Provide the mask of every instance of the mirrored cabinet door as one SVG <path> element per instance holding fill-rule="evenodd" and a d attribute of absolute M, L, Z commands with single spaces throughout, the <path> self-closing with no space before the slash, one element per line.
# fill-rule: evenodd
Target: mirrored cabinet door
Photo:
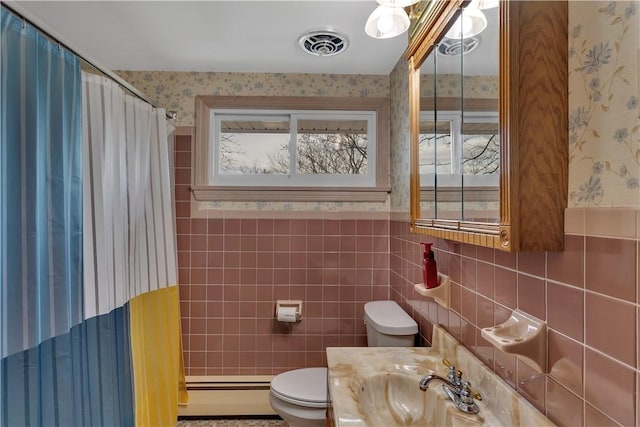
<path fill-rule="evenodd" d="M 417 72 L 421 79 L 420 86 L 422 91 L 432 96 L 421 97 L 420 102 L 419 134 L 418 139 L 418 178 L 420 189 L 419 209 L 422 215 L 429 218 L 437 218 L 436 189 L 436 174 L 438 154 L 437 146 L 438 136 L 442 131 L 438 129 L 436 115 L 435 88 L 435 79 L 422 78 L 425 76 L 434 76 L 436 71 L 435 56 L 432 52 L 425 60 Z"/>
<path fill-rule="evenodd" d="M 420 121 L 419 146 L 420 218 L 435 218 L 440 224 L 455 223 L 460 220 L 499 223 L 499 170 L 500 158 L 498 108 L 498 7 L 492 12 L 482 36 L 464 37 L 453 28 L 436 44 L 419 69 L 420 81 Z M 465 19 L 466 10 L 462 10 L 461 20 Z"/>
<path fill-rule="evenodd" d="M 436 144 L 438 151 L 436 174 L 436 218 L 445 221 L 455 221 L 463 217 L 462 166 L 462 92 L 463 80 L 461 54 L 456 48 L 446 55 L 439 50 L 448 43 L 457 43 L 459 39 L 445 37 L 435 48 L 431 53 L 435 58 L 436 67 L 434 76 L 430 76 L 435 80 L 435 104 L 436 128 L 439 132 Z"/>
<path fill-rule="evenodd" d="M 486 8 L 480 11 L 486 20 L 486 27 L 478 34 L 468 37 L 461 37 L 456 40 L 461 66 L 462 81 L 461 94 L 462 109 L 460 147 L 461 145 L 460 166 L 463 211 L 460 217 L 465 221 L 498 224 L 500 217 L 499 182 L 500 168 L 499 100 L 499 8 L 495 2 L 496 7 Z M 460 20 L 471 19 L 468 8 L 462 10 Z"/>

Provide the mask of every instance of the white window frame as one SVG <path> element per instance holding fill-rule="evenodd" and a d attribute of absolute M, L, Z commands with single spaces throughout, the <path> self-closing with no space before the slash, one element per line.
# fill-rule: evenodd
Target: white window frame
<path fill-rule="evenodd" d="M 386 202 L 390 191 L 389 106 L 389 98 L 326 97 L 225 96 L 196 96 L 195 142 L 192 152 L 192 198 L 197 201 L 313 201 L 317 202 L 332 201 Z M 370 181 L 366 184 L 360 183 L 347 186 L 334 184 L 319 186 L 312 183 L 297 185 L 275 183 L 271 185 L 257 185 L 211 184 L 212 164 L 211 137 L 215 123 L 212 111 L 227 111 L 231 112 L 250 111 L 271 114 L 286 111 L 310 111 L 316 113 L 320 112 L 328 117 L 337 112 L 357 115 L 361 112 L 375 112 L 375 118 L 372 132 L 375 136 L 375 151 L 368 149 L 368 173 Z"/>
<path fill-rule="evenodd" d="M 252 186 L 257 187 L 280 186 L 305 187 L 375 187 L 376 145 L 376 111 L 359 111 L 337 110 L 328 111 L 320 110 L 274 110 L 266 112 L 259 110 L 211 109 L 210 114 L 211 132 L 208 140 L 214 149 L 210 158 L 212 163 L 209 167 L 209 177 L 211 185 L 228 186 Z M 350 175 L 342 174 L 298 174 L 297 169 L 297 148 L 296 144 L 298 131 L 298 120 L 359 121 L 367 121 L 367 173 Z M 280 119 L 289 123 L 289 175 L 245 174 L 224 174 L 220 172 L 220 136 L 221 122 L 225 120 L 236 120 L 240 121 L 253 120 L 258 121 L 266 119 Z"/>

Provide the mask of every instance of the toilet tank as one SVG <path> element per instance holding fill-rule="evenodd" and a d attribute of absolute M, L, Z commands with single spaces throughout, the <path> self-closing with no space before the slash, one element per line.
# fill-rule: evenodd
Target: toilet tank
<path fill-rule="evenodd" d="M 405 347 L 414 346 L 415 335 L 418 331 L 418 327 L 416 322 L 394 301 L 372 301 L 365 304 L 364 309 L 364 320 L 367 332 L 367 341 L 369 347 Z"/>

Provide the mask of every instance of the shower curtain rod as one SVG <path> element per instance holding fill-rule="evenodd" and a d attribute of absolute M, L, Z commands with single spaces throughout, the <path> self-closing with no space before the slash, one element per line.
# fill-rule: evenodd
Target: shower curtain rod
<path fill-rule="evenodd" d="M 54 35 L 53 31 L 47 28 L 46 24 L 31 15 L 20 6 L 11 0 L 2 1 L 1 7 L 5 7 L 24 21 L 35 27 L 39 31 L 53 42 L 58 44 L 78 57 L 80 60 L 116 83 L 125 90 L 141 100 L 149 104 L 154 108 L 159 108 L 152 102 L 147 99 L 145 95 L 125 80 L 93 59 L 83 54 L 66 42 L 61 39 L 61 37 Z M 177 119 L 177 113 L 174 111 L 166 111 L 166 117 L 173 120 Z"/>

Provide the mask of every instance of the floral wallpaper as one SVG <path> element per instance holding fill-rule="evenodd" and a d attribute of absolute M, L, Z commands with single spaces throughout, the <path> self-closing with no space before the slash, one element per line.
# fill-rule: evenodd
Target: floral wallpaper
<path fill-rule="evenodd" d="M 240 202 L 219 202 L 203 204 L 202 209 L 225 210 L 275 210 L 298 211 L 303 210 L 350 211 L 354 210 L 369 211 L 391 210 L 408 211 L 409 201 L 409 177 L 410 163 L 408 97 L 408 69 L 406 61 L 400 60 L 391 74 L 392 87 L 388 76 L 372 75 L 351 75 L 251 73 L 176 72 L 156 71 L 117 71 L 122 77 L 144 93 L 155 103 L 178 113 L 177 126 L 195 126 L 195 95 L 233 95 L 256 96 L 282 95 L 295 96 L 334 96 L 391 97 L 391 191 L 390 201 L 383 203 L 316 203 Z M 465 85 L 470 97 L 490 97 L 498 94 L 495 78 L 479 76 L 467 78 Z M 460 91 L 459 81 L 444 77 L 438 80 L 442 93 L 452 94 Z M 431 86 L 424 84 L 426 97 Z"/>
<path fill-rule="evenodd" d="M 409 71 L 407 61 L 400 60 L 390 74 L 390 120 L 391 148 L 390 161 L 391 211 L 409 212 L 409 194 L 410 170 L 411 166 L 409 124 Z"/>
<path fill-rule="evenodd" d="M 569 2 L 569 207 L 605 206 L 627 206 L 636 207 L 640 205 L 640 126 L 638 100 L 640 80 L 639 48 L 640 30 L 639 1 L 615 2 Z"/>
<path fill-rule="evenodd" d="M 640 207 L 640 110 L 638 103 L 640 96 L 640 0 L 612 2 L 569 1 L 569 207 L 625 206 Z M 408 73 L 406 61 L 401 59 L 389 76 L 371 75 L 333 75 L 125 71 L 118 73 L 162 107 L 179 112 L 177 126 L 194 126 L 194 98 L 197 94 L 220 95 L 363 96 L 391 96 L 391 197 L 387 203 L 362 205 L 348 203 L 316 206 L 288 204 L 251 204 L 253 208 L 295 210 L 299 209 L 386 210 L 407 212 L 409 208 L 409 176 L 410 166 L 408 103 Z M 477 97 L 488 97 L 497 91 L 496 83 L 490 79 L 475 78 L 474 85 L 465 82 L 466 89 L 472 86 Z M 456 94 L 455 83 L 442 79 L 441 88 Z M 247 203 L 222 205 L 211 208 L 247 208 Z"/>
<path fill-rule="evenodd" d="M 247 201 L 234 202 L 228 201 L 202 202 L 198 205 L 199 210 L 205 211 L 209 210 L 241 212 L 244 211 L 260 211 L 311 212 L 335 213 L 346 212 L 385 212 L 389 211 L 389 202 L 387 197 L 387 201 L 378 203 L 379 202 L 269 202 L 261 201 L 257 202 Z M 206 216 L 206 213 L 201 215 Z"/>
<path fill-rule="evenodd" d="M 119 75 L 145 94 L 155 103 L 170 111 L 178 112 L 177 126 L 195 126 L 195 95 L 244 96 L 337 96 L 360 97 L 389 97 L 389 76 L 380 75 L 295 74 L 271 73 L 187 72 L 145 71 L 117 71 Z"/>
<path fill-rule="evenodd" d="M 569 200 L 569 207 L 625 206 L 640 207 L 640 109 L 637 102 L 640 97 L 640 0 L 621 2 L 569 1 L 569 8 Z M 409 160 L 408 141 L 404 147 L 401 132 L 409 132 L 407 113 L 401 107 L 408 104 L 408 86 L 406 66 L 398 64 L 391 74 L 392 136 L 395 129 L 391 153 L 392 187 L 391 209 L 397 211 L 409 211 Z M 455 94 L 454 84 L 441 79 L 441 86 Z"/>
<path fill-rule="evenodd" d="M 137 71 L 118 71 L 119 75 L 148 96 L 150 100 L 170 111 L 176 111 L 178 116 L 176 126 L 195 126 L 195 95 L 282 96 L 339 96 L 362 97 L 389 97 L 389 76 L 380 75 L 293 74 L 271 73 L 240 73 Z M 385 202 L 265 202 L 261 201 L 249 202 L 245 201 L 237 202 L 227 201 L 198 203 L 198 209 L 204 215 L 209 211 L 234 211 L 291 212 L 308 211 L 329 213 L 348 212 L 388 212 L 390 203 L 388 196 Z"/>
<path fill-rule="evenodd" d="M 438 75 L 437 82 L 437 86 L 434 91 L 434 74 L 428 75 L 421 75 L 420 88 L 421 86 L 421 96 L 426 97 L 430 97 L 434 96 L 434 92 L 443 97 L 461 97 L 462 87 L 464 87 L 464 94 L 465 98 L 497 98 L 499 93 L 499 83 L 498 76 L 464 76 L 462 86 L 460 76 L 455 74 L 444 74 Z"/>

